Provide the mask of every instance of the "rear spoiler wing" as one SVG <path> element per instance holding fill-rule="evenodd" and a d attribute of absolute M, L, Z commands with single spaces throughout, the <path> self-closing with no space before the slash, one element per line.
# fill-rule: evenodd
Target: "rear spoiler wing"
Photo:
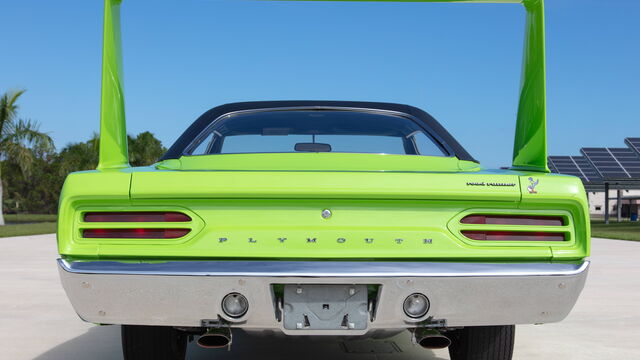
<path fill-rule="evenodd" d="M 545 44 L 544 0 L 376 0 L 380 1 L 415 2 L 510 3 L 522 4 L 526 11 L 526 25 L 521 85 L 513 153 L 512 168 L 518 170 L 549 172 L 547 164 L 546 119 L 546 79 Z M 105 0 L 101 104 L 100 153 L 98 170 L 129 168 L 123 87 L 120 24 L 120 6 L 123 0 Z M 330 0 L 334 1 L 367 1 L 365 0 Z M 316 1 L 314 0 L 291 0 L 295 1 Z"/>

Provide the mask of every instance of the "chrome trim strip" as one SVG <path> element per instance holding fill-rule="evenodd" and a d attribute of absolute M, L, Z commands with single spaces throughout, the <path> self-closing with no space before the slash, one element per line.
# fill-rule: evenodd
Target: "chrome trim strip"
<path fill-rule="evenodd" d="M 58 265 L 68 273 L 82 274 L 145 275 L 170 276 L 214 276 L 221 277 L 232 276 L 255 277 L 350 277 L 502 277 L 525 276 L 572 276 L 582 273 L 588 268 L 590 261 L 575 264 L 559 263 L 472 263 L 450 262 L 399 262 L 329 261 L 174 261 L 158 263 L 129 263 L 113 261 L 77 261 L 71 262 L 58 258 Z"/>

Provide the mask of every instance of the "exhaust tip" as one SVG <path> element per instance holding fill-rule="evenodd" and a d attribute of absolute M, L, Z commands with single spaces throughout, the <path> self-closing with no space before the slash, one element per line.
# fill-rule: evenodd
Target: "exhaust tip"
<path fill-rule="evenodd" d="M 434 350 L 448 348 L 451 344 L 451 340 L 447 337 L 441 334 L 438 330 L 434 329 L 420 328 L 411 330 L 413 331 L 413 340 L 414 344 L 417 344 L 424 348 Z"/>
<path fill-rule="evenodd" d="M 231 338 L 223 334 L 204 334 L 197 339 L 197 343 L 200 347 L 210 349 L 215 349 L 227 347 L 231 342 Z"/>
<path fill-rule="evenodd" d="M 445 336 L 441 335 L 439 336 L 430 336 L 419 340 L 418 344 L 424 348 L 433 350 L 440 349 L 448 348 L 451 344 L 451 340 Z"/>

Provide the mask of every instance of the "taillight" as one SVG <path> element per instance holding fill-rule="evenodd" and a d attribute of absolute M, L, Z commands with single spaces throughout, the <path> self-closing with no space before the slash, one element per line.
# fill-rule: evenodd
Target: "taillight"
<path fill-rule="evenodd" d="M 530 232 L 508 231 L 489 231 L 465 230 L 461 233 L 468 238 L 473 240 L 494 241 L 565 241 L 565 233 L 543 232 Z"/>
<path fill-rule="evenodd" d="M 511 225 L 534 226 L 564 226 L 564 220 L 562 217 L 546 216 L 536 216 L 504 215 L 470 215 L 465 217 L 461 221 L 462 224 L 476 224 L 499 225 Z"/>
<path fill-rule="evenodd" d="M 83 238 L 117 239 L 176 239 L 187 235 L 190 231 L 190 229 L 166 229 L 144 228 L 118 229 L 83 229 Z"/>
<path fill-rule="evenodd" d="M 110 227 L 87 228 L 81 230 L 82 238 L 101 239 L 176 239 L 184 237 L 191 232 L 191 224 L 192 218 L 184 213 L 173 211 L 168 212 L 140 211 L 124 211 L 120 212 L 113 211 L 109 212 L 88 212 L 83 215 L 84 222 L 93 224 L 98 223 L 107 223 L 111 225 Z M 168 223 L 163 227 L 146 227 L 145 223 Z M 144 223 L 133 225 L 123 225 L 128 223 Z M 121 223 L 121 226 L 112 227 L 116 223 Z M 183 222 L 185 225 L 178 225 Z"/>
<path fill-rule="evenodd" d="M 526 215 L 490 214 L 472 214 L 466 216 L 459 221 L 465 226 L 461 231 L 462 235 L 472 240 L 487 241 L 565 241 L 567 237 L 566 229 L 562 228 L 566 225 L 564 216 Z M 498 228 L 503 225 L 509 226 L 513 228 L 505 229 Z M 549 229 L 553 227 L 558 227 L 558 229 Z"/>
<path fill-rule="evenodd" d="M 192 220 L 188 215 L 178 212 L 88 212 L 84 214 L 84 221 L 87 222 L 189 222 Z"/>

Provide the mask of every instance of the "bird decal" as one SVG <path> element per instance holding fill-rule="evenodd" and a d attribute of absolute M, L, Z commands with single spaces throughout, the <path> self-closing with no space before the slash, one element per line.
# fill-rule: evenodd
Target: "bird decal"
<path fill-rule="evenodd" d="M 535 180 L 531 177 L 529 177 L 530 184 L 527 188 L 530 194 L 537 194 L 537 192 L 535 189 L 539 182 L 539 180 Z"/>

